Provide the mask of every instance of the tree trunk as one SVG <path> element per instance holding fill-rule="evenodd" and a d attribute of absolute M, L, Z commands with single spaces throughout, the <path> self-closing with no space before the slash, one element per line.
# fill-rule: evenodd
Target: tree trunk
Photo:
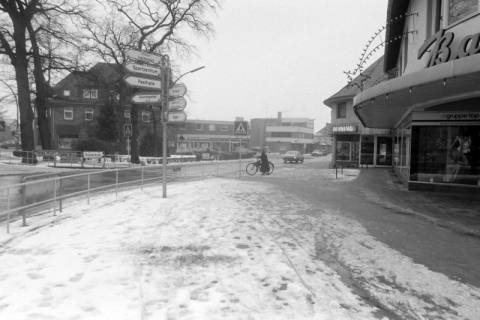
<path fill-rule="evenodd" d="M 39 130 L 40 141 L 43 149 L 47 150 L 51 149 L 51 135 L 48 116 L 47 101 L 49 94 L 49 86 L 46 81 L 42 69 L 42 64 L 40 56 L 40 52 L 36 37 L 36 34 L 30 22 L 29 21 L 27 27 L 30 37 L 30 41 L 32 46 L 34 67 L 33 73 L 34 73 L 36 92 L 36 99 L 35 103 L 37 114 L 37 119 Z"/>
<path fill-rule="evenodd" d="M 131 147 L 131 163 L 135 163 L 136 164 L 140 163 L 139 156 L 139 142 L 138 144 L 139 136 L 139 128 L 138 113 L 138 109 L 136 105 L 132 103 L 131 108 L 131 120 L 132 126 Z"/>
<path fill-rule="evenodd" d="M 31 104 L 27 62 L 26 41 L 26 24 L 22 21 L 15 21 L 14 26 L 14 32 L 13 36 L 15 41 L 16 49 L 16 56 L 14 62 L 14 66 L 16 77 L 18 95 L 18 99 L 20 115 L 21 141 L 22 151 L 34 151 L 33 114 Z"/>

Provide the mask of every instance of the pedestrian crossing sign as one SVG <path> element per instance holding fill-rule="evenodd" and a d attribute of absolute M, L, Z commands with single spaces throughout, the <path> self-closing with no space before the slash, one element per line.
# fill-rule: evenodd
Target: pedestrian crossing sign
<path fill-rule="evenodd" d="M 234 124 L 234 135 L 243 136 L 249 135 L 248 134 L 248 125 L 247 121 L 235 121 Z"/>

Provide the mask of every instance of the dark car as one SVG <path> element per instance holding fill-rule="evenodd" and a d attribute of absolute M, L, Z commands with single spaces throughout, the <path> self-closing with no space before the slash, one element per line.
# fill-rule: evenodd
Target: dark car
<path fill-rule="evenodd" d="M 298 151 L 290 150 L 292 151 L 288 151 L 284 154 L 283 159 L 284 163 L 290 162 L 291 163 L 303 163 L 304 161 L 304 156 Z"/>

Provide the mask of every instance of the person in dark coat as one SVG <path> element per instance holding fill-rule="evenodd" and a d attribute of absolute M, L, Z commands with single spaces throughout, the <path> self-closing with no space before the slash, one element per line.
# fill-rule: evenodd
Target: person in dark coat
<path fill-rule="evenodd" d="M 270 169 L 269 167 L 269 163 L 267 155 L 265 151 L 265 149 L 263 149 L 260 158 L 260 170 L 262 174 L 263 175 L 268 174 Z"/>

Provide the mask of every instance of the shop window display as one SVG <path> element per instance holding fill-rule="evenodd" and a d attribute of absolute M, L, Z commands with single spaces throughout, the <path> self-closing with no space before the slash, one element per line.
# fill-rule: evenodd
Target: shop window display
<path fill-rule="evenodd" d="M 418 181 L 480 185 L 480 126 L 434 126 L 430 127 L 417 127 L 413 128 L 412 150 L 411 179 Z"/>

